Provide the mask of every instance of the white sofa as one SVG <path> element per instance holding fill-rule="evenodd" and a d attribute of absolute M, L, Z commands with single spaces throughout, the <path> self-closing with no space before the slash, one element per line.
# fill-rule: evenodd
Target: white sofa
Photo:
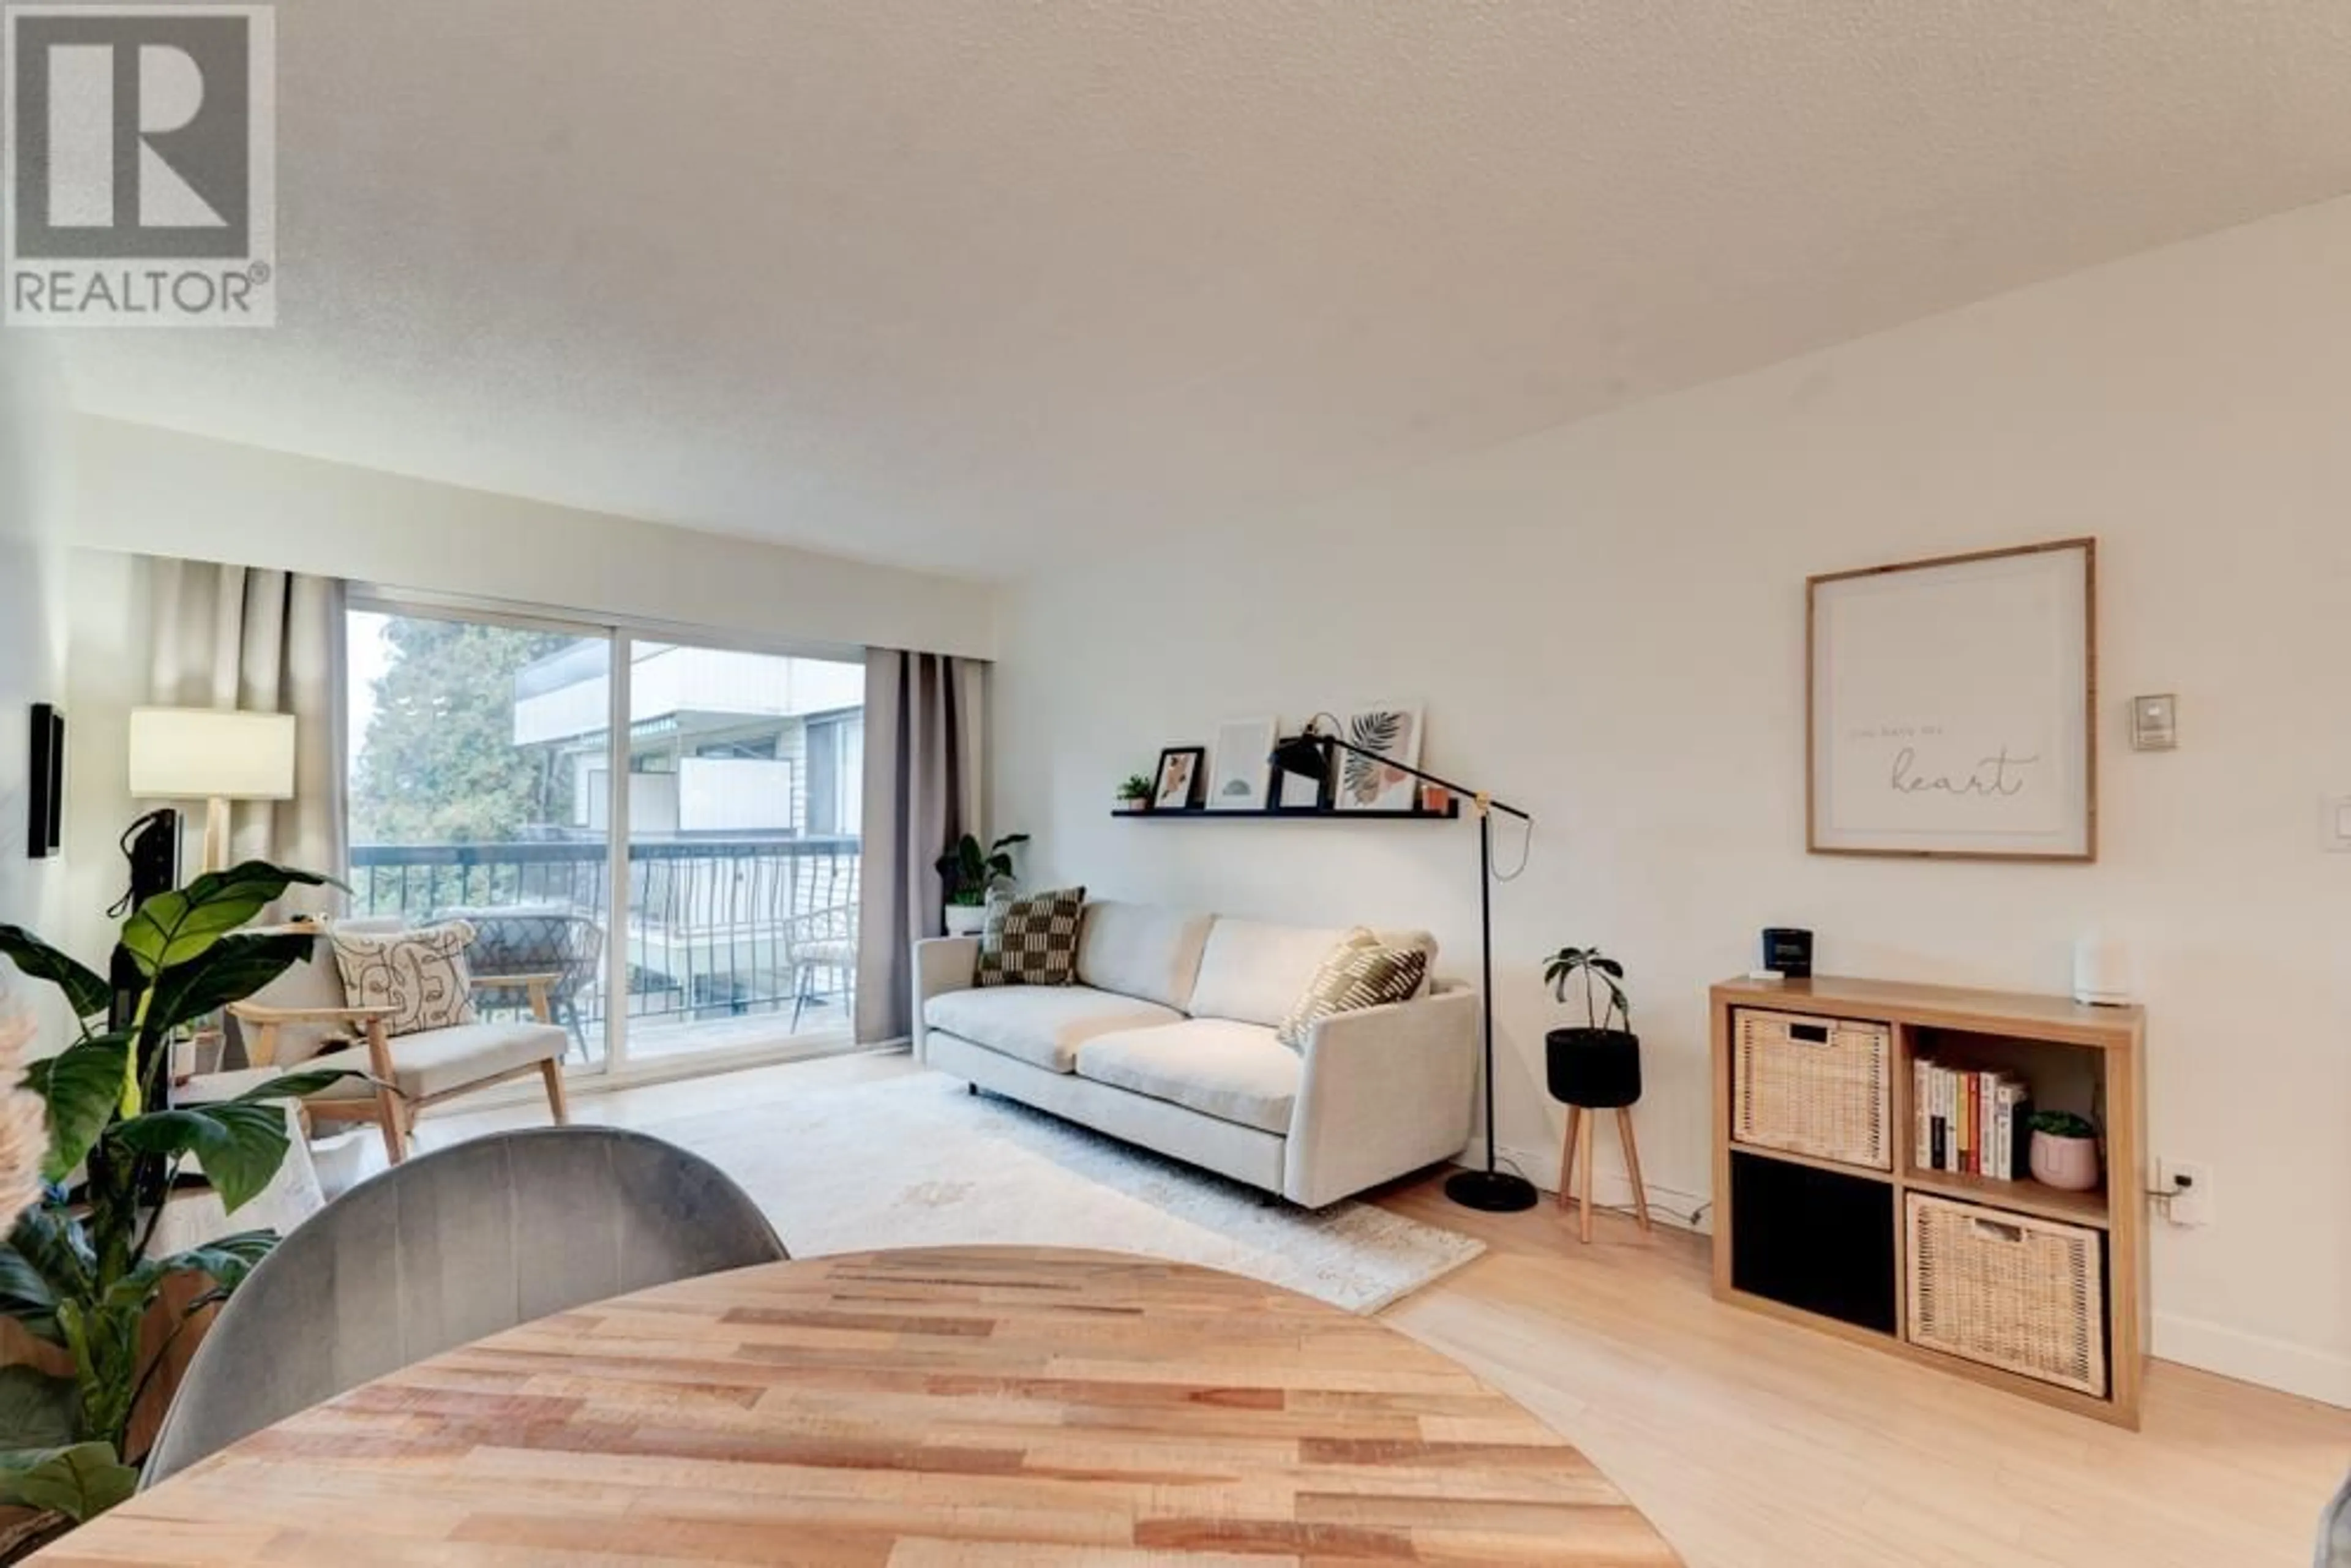
<path fill-rule="evenodd" d="M 1315 1026 L 1300 1052 L 1281 1045 L 1273 1032 L 1344 930 L 1285 926 L 1130 904 L 1100 901 L 1085 906 L 1075 986 L 976 988 L 977 937 L 946 937 L 915 944 L 914 1051 L 918 1061 L 983 1088 L 1315 1207 L 1457 1155 L 1470 1139 L 1477 1071 L 1476 993 L 1438 981 L 1416 1000 L 1332 1016 Z M 1418 942 L 1436 952 L 1425 933 L 1384 939 Z"/>

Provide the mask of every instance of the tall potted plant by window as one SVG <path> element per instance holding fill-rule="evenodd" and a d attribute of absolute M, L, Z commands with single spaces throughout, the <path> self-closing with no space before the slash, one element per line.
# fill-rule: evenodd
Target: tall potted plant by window
<path fill-rule="evenodd" d="M 251 862 L 143 902 L 120 928 L 120 949 L 143 982 L 127 1028 L 107 1027 L 114 995 L 109 981 L 19 927 L 0 925 L 0 951 L 24 976 L 57 986 L 78 1024 L 78 1037 L 62 1051 L 24 1069 L 21 1084 L 39 1104 L 39 1181 L 5 1193 L 30 1205 L 0 1216 L 0 1311 L 47 1351 L 0 1368 L 0 1505 L 33 1511 L 0 1538 L 0 1554 L 110 1508 L 135 1489 L 132 1419 L 178 1337 L 210 1306 L 230 1294 L 277 1241 L 273 1231 L 246 1231 L 169 1256 L 151 1256 L 162 1199 L 192 1156 L 231 1213 L 259 1195 L 275 1176 L 290 1144 L 287 1103 L 350 1075 L 333 1071 L 286 1073 L 220 1103 L 170 1105 L 171 1039 L 182 1027 L 255 993 L 312 952 L 312 937 L 238 931 L 294 884 L 322 885 L 329 878 Z M 0 1122 L 21 1134 L 17 1103 L 0 1102 Z M 166 1290 L 190 1279 L 205 1281 L 200 1294 Z"/>
<path fill-rule="evenodd" d="M 974 835 L 965 834 L 940 857 L 935 866 L 944 880 L 946 898 L 946 927 L 948 935 L 977 935 L 983 928 L 987 894 L 993 888 L 1017 880 L 1011 850 L 1030 841 L 1026 833 L 1002 836 L 984 848 Z"/>

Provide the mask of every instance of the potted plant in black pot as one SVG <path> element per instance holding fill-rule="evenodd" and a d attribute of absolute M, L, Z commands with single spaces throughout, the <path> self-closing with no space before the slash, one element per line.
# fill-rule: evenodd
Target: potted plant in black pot
<path fill-rule="evenodd" d="M 1015 866 L 1009 851 L 1030 841 L 1026 833 L 1008 834 L 984 848 L 974 835 L 966 833 L 934 862 L 945 883 L 946 929 L 950 936 L 976 936 L 983 928 L 987 894 L 995 885 L 1015 881 Z"/>
<path fill-rule="evenodd" d="M 1552 1095 L 1563 1103 L 1594 1109 L 1619 1108 L 1633 1104 L 1642 1093 L 1638 1037 L 1630 1030 L 1630 1013 L 1622 965 L 1596 948 L 1562 947 L 1547 962 L 1543 975 L 1562 1003 L 1572 1001 L 1572 990 L 1579 992 L 1586 1009 L 1586 1025 L 1551 1030 L 1546 1036 L 1548 1079 Z"/>

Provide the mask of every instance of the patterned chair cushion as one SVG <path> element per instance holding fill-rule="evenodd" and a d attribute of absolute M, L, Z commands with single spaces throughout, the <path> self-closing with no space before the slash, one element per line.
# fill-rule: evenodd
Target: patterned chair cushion
<path fill-rule="evenodd" d="M 1068 986 L 1075 979 L 1085 892 L 1080 887 L 1041 893 L 1023 899 L 999 890 L 989 896 L 976 973 L 977 985 L 983 987 L 1011 985 Z"/>
<path fill-rule="evenodd" d="M 472 995 L 472 976 L 465 951 L 475 937 L 472 925 L 461 921 L 411 930 L 381 934 L 354 932 L 338 925 L 329 932 L 348 1004 L 354 1008 L 391 1008 L 386 1031 L 395 1037 L 473 1024 L 478 1020 Z"/>
<path fill-rule="evenodd" d="M 1335 1014 L 1406 1001 L 1417 995 L 1426 978 L 1429 956 L 1422 947 L 1384 946 L 1367 930 L 1355 929 L 1326 956 L 1308 987 L 1277 1027 L 1276 1039 L 1294 1051 L 1302 1051 L 1314 1023 Z"/>

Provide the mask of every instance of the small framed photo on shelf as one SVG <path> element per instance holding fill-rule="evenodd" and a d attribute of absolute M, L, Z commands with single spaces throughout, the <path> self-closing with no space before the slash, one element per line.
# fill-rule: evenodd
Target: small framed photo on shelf
<path fill-rule="evenodd" d="M 1202 804 L 1207 771 L 1207 755 L 1205 747 L 1166 747 L 1161 754 L 1152 801 L 1153 810 L 1186 810 L 1197 809 Z"/>
<path fill-rule="evenodd" d="M 1209 810 L 1262 812 L 1270 806 L 1273 769 L 1270 759 L 1279 726 L 1273 717 L 1228 719 L 1219 724 L 1211 762 L 1207 806 Z"/>

